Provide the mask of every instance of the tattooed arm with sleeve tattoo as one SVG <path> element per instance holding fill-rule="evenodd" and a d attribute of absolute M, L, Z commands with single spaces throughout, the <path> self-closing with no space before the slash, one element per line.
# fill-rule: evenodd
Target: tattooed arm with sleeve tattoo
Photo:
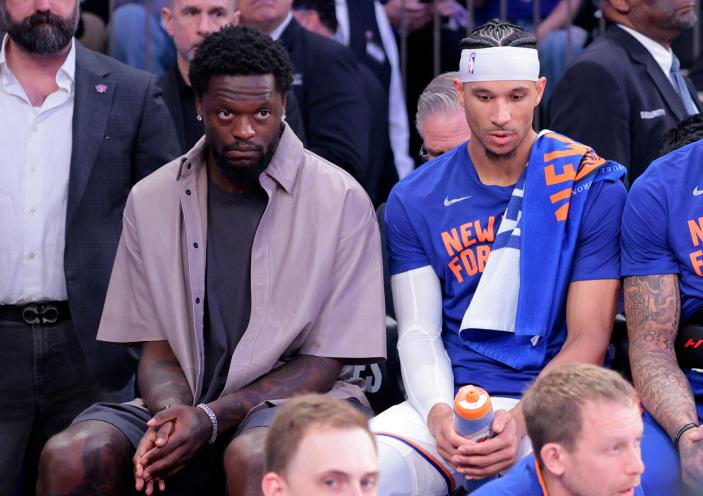
<path fill-rule="evenodd" d="M 625 310 L 627 317 L 630 362 L 634 383 L 645 407 L 673 440 L 677 430 L 683 425 L 690 422 L 697 423 L 697 414 L 694 399 L 687 379 L 677 362 L 674 347 L 680 320 L 680 301 L 678 276 L 674 274 L 635 276 L 625 278 Z M 679 449 L 684 481 L 689 485 L 702 480 L 703 444 L 700 429 L 692 429 L 683 434 L 679 443 Z"/>
<path fill-rule="evenodd" d="M 208 441 L 212 432 L 212 425 L 208 416 L 199 408 L 193 407 L 191 402 L 182 402 L 183 384 L 187 388 L 184 376 L 182 384 L 178 382 L 177 373 L 164 361 L 156 370 L 162 379 L 161 386 L 151 385 L 152 396 L 146 406 L 165 406 L 174 399 L 178 404 L 157 413 L 148 424 L 151 431 L 156 435 L 155 442 L 158 447 L 147 452 L 141 457 L 144 480 L 162 480 L 183 468 Z M 307 355 L 298 355 L 239 391 L 222 397 L 208 405 L 218 418 L 218 431 L 222 432 L 236 428 L 252 408 L 266 400 L 284 398 L 304 392 L 325 392 L 331 389 L 341 370 L 342 363 L 339 359 Z M 162 432 L 165 441 L 159 446 L 158 442 Z"/>

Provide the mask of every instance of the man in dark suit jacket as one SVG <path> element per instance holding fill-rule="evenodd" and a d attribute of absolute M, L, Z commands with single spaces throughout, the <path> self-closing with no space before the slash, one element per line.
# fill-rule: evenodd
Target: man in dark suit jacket
<path fill-rule="evenodd" d="M 97 342 L 95 338 L 122 226 L 122 213 L 128 193 L 135 182 L 178 155 L 177 138 L 153 77 L 84 48 L 74 38 L 78 15 L 77 1 L 66 0 L 49 4 L 40 12 L 35 2 L 0 2 L 0 20 L 5 22 L 8 32 L 0 53 L 0 149 L 0 168 L 3 186 L 21 183 L 24 187 L 1 192 L 17 195 L 0 218 L 0 232 L 12 234 L 13 243 L 0 243 L 0 361 L 3 365 L 0 389 L 0 494 L 11 494 L 26 448 L 38 453 L 45 439 L 66 427 L 77 414 L 93 402 L 105 399 L 118 400 L 133 396 L 131 384 L 136 362 L 133 350 Z M 34 473 L 35 459 L 24 460 L 25 475 Z"/>
<path fill-rule="evenodd" d="M 370 114 L 370 122 L 368 128 L 360 131 L 368 134 L 369 146 L 368 165 L 365 176 L 357 178 L 369 195 L 375 206 L 386 200 L 391 188 L 398 179 L 390 140 L 388 122 L 388 100 L 386 92 L 379 79 L 371 69 L 360 62 L 357 67 L 362 80 L 366 100 L 369 104 Z M 327 38 L 331 40 L 338 27 L 334 0 L 294 0 L 294 17 L 304 28 Z"/>
<path fill-rule="evenodd" d="M 378 0 L 334 0 L 338 26 L 335 38 L 350 49 L 356 56 L 358 61 L 370 69 L 381 83 L 388 101 L 389 133 L 396 170 L 396 175 L 403 177 L 411 172 L 415 167 L 415 150 L 409 151 L 410 131 L 410 123 L 407 112 L 405 94 L 400 68 L 398 48 L 394 32 L 382 3 Z M 381 197 L 385 200 L 386 194 Z"/>
<path fill-rule="evenodd" d="M 207 36 L 226 25 L 237 25 L 238 21 L 233 0 L 169 0 L 169 6 L 162 9 L 162 20 L 167 32 L 174 42 L 176 49 L 176 64 L 161 76 L 158 81 L 163 91 L 163 98 L 173 119 L 178 137 L 181 153 L 186 154 L 204 134 L 204 128 L 195 111 L 195 95 L 190 86 L 188 72 L 189 64 L 199 43 Z M 293 93 L 289 92 L 287 97 L 286 114 L 286 121 L 299 138 L 305 143 L 304 127 L 297 102 Z"/>
<path fill-rule="evenodd" d="M 370 120 L 370 111 L 365 97 L 363 81 L 359 75 L 357 62 L 352 52 L 338 43 L 306 30 L 291 15 L 292 0 L 274 0 L 270 2 L 259 2 L 252 0 L 238 0 L 242 24 L 257 28 L 269 34 L 284 45 L 288 51 L 294 67 L 293 89 L 302 113 L 308 149 L 348 171 L 357 179 L 366 177 L 368 165 L 368 128 Z"/>
<path fill-rule="evenodd" d="M 100 350 L 105 345 L 94 340 L 121 230 L 122 211 L 127 195 L 134 184 L 179 154 L 175 132 L 157 84 L 149 74 L 131 68 L 76 44 L 76 98 L 72 125 L 73 138 L 66 224 L 65 273 L 72 319 L 89 360 L 108 390 L 122 389 L 134 370 L 126 364 L 124 350 Z M 107 87 L 104 93 L 100 93 L 102 86 Z"/>
<path fill-rule="evenodd" d="M 681 84 L 686 88 L 683 93 L 679 92 L 670 71 L 676 59 L 672 57 L 670 47 L 672 40 L 684 29 L 692 25 L 696 18 L 693 9 L 682 8 L 684 0 L 659 0 L 647 2 L 632 0 L 601 0 L 601 6 L 607 20 L 613 23 L 606 32 L 583 51 L 572 63 L 555 89 L 550 106 L 549 128 L 592 146 L 599 155 L 619 162 L 628 167 L 630 183 L 636 179 L 657 156 L 664 134 L 692 112 L 687 110 L 685 99 L 696 109 L 700 107 L 695 91 L 689 81 Z"/>

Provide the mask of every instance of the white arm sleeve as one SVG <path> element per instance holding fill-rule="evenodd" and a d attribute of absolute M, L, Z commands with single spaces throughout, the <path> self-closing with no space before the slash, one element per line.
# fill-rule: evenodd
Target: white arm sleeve
<path fill-rule="evenodd" d="M 392 276 L 391 283 L 393 298 L 398 324 L 398 349 L 404 386 L 409 401 L 425 420 L 433 406 L 439 403 L 445 403 L 452 407 L 454 384 L 452 366 L 441 339 L 442 327 L 442 300 L 440 280 L 429 265 Z"/>

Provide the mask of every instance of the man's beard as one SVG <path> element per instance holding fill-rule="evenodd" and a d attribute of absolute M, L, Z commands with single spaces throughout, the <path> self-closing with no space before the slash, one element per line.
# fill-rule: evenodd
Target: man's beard
<path fill-rule="evenodd" d="M 686 15 L 675 15 L 670 22 L 671 26 L 679 31 L 683 31 L 694 26 L 697 20 L 696 12 L 692 12 Z"/>
<path fill-rule="evenodd" d="M 227 148 L 221 153 L 216 150 L 214 146 L 210 146 L 215 163 L 222 174 L 226 179 L 233 183 L 246 184 L 253 184 L 258 181 L 259 175 L 266 169 L 273 158 L 280 140 L 280 134 L 277 134 L 274 139 L 265 150 L 263 146 L 257 145 L 256 147 L 248 146 L 232 146 Z M 260 155 L 260 159 L 256 164 L 250 165 L 234 165 L 229 162 L 223 152 L 230 150 L 243 149 L 250 150 L 254 148 Z"/>
<path fill-rule="evenodd" d="M 484 151 L 486 157 L 489 161 L 494 162 L 498 162 L 510 160 L 515 157 L 517 151 L 517 147 L 510 151 L 506 153 L 497 153 L 489 149 L 485 142 L 481 139 L 478 133 L 472 133 L 472 139 L 476 139 L 481 145 Z M 509 130 L 497 129 L 493 129 L 490 131 L 507 131 Z M 514 133 L 515 131 L 511 129 L 509 131 Z"/>
<path fill-rule="evenodd" d="M 505 161 L 510 160 L 515 157 L 516 153 L 516 148 L 510 151 L 502 154 L 496 153 L 484 146 L 485 154 L 488 159 L 495 162 L 501 161 Z"/>
<path fill-rule="evenodd" d="M 7 11 L 2 12 L 9 37 L 27 52 L 38 55 L 51 55 L 59 52 L 68 46 L 78 27 L 79 15 L 79 10 L 77 6 L 70 18 L 66 19 L 50 12 L 36 12 L 19 22 L 14 22 Z"/>

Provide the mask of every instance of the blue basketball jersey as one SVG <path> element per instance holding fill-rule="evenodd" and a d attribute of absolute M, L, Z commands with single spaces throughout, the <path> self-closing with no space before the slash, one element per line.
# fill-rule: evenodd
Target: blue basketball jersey
<path fill-rule="evenodd" d="M 495 479 L 472 493 L 472 496 L 548 496 L 547 490 L 542 478 L 541 472 L 537 465 L 534 455 L 530 454 L 519 461 L 502 477 Z M 638 486 L 634 491 L 634 496 L 643 496 L 642 488 Z"/>
<path fill-rule="evenodd" d="M 487 186 L 481 182 L 471 160 L 465 143 L 421 167 L 396 185 L 390 194 L 385 213 L 387 240 L 391 275 L 430 265 L 441 281 L 443 300 L 443 342 L 452 363 L 456 388 L 468 383 L 479 385 L 494 395 L 520 397 L 525 388 L 560 350 L 566 338 L 565 313 L 562 308 L 556 324 L 546 337 L 548 352 L 543 364 L 528 370 L 516 370 L 472 350 L 463 344 L 458 334 L 462 319 L 484 270 L 503 215 L 513 190 L 513 186 Z M 594 185 L 589 195 L 572 264 L 571 281 L 619 278 L 619 225 L 626 194 L 624 186 L 619 182 L 604 181 Z M 490 341 L 498 331 L 472 331 L 480 334 L 480 338 Z"/>
<path fill-rule="evenodd" d="M 642 276 L 662 274 L 678 274 L 681 300 L 681 322 L 685 322 L 703 306 L 703 140 L 677 150 L 654 161 L 632 186 L 622 218 L 622 276 Z M 686 373 L 696 398 L 699 417 L 703 419 L 703 375 L 687 369 Z"/>

